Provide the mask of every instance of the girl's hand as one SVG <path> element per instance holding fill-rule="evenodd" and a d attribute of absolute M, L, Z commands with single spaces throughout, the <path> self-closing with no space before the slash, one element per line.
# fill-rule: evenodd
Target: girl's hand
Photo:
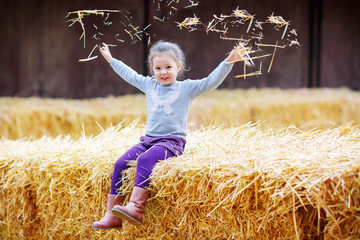
<path fill-rule="evenodd" d="M 239 58 L 238 53 L 237 55 L 234 48 L 230 53 L 228 57 L 227 56 L 227 61 L 228 63 L 232 63 L 236 62 L 240 60 L 240 56 Z"/>
<path fill-rule="evenodd" d="M 109 48 L 107 44 L 103 43 L 103 45 L 104 46 L 100 47 L 100 52 L 107 62 L 110 63 L 113 59 L 113 58 L 109 50 Z"/>

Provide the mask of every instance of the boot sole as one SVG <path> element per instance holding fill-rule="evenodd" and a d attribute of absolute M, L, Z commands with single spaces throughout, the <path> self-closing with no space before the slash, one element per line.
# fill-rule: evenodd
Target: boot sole
<path fill-rule="evenodd" d="M 122 225 L 115 225 L 117 226 L 107 227 L 102 227 L 92 226 L 92 229 L 97 229 L 104 230 L 115 229 L 122 228 Z"/>
<path fill-rule="evenodd" d="M 143 223 L 139 220 L 135 218 L 118 208 L 113 208 L 112 211 L 113 214 L 117 217 L 127 221 L 131 224 L 137 226 L 141 226 L 142 224 Z"/>

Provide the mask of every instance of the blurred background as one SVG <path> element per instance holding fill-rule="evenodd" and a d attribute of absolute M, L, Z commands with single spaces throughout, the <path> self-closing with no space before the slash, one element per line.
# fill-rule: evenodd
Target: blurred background
<path fill-rule="evenodd" d="M 256 15 L 255 19 L 264 20 L 272 14 L 283 17 L 286 21 L 290 21 L 291 27 L 296 29 L 301 47 L 290 47 L 277 51 L 270 73 L 265 72 L 260 76 L 243 79 L 233 77 L 243 73 L 243 65 L 238 62 L 220 88 L 253 88 L 278 87 L 283 89 L 302 88 L 345 87 L 356 90 L 360 89 L 360 33 L 357 2 L 348 0 L 341 1 L 333 0 L 275 0 L 211 1 L 199 0 L 196 7 L 172 9 L 171 17 L 166 1 L 130 0 L 105 0 L 101 1 L 89 0 L 64 0 L 58 1 L 36 0 L 3 0 L 1 4 L 2 12 L 0 16 L 1 32 L 0 96 L 13 96 L 26 97 L 30 96 L 72 98 L 78 99 L 138 93 L 138 91 L 120 79 L 113 71 L 96 49 L 92 55 L 100 55 L 97 59 L 85 62 L 78 61 L 87 57 L 95 45 L 102 42 L 113 43 L 115 38 L 121 39 L 125 42 L 115 41 L 117 46 L 110 48 L 113 56 L 123 61 L 140 73 L 147 74 L 146 59 L 149 48 L 153 42 L 162 39 L 178 42 L 186 53 L 187 63 L 191 69 L 185 77 L 197 79 L 206 76 L 225 58 L 236 42 L 219 39 L 219 34 L 202 31 L 189 32 L 185 29 L 180 30 L 174 22 L 180 22 L 188 17 L 198 16 L 205 25 L 216 15 L 229 14 L 238 7 Z M 80 24 L 75 23 L 71 28 L 67 21 L 73 17 L 66 17 L 69 11 L 90 9 L 116 9 L 125 12 L 134 26 L 143 29 L 148 26 L 146 36 L 136 41 L 127 36 L 120 19 L 106 19 L 113 22 L 108 26 L 100 23 L 96 16 L 83 17 L 86 31 L 86 45 L 85 49 L 83 39 L 79 39 L 83 31 Z M 269 43 L 273 43 L 281 36 L 282 32 L 271 29 L 263 32 Z M 243 28 L 234 29 L 232 37 L 240 37 L 246 32 L 247 22 Z M 154 18 L 167 17 L 165 23 Z M 94 31 L 102 32 L 94 38 Z M 190 1 L 181 0 L 188 6 Z"/>

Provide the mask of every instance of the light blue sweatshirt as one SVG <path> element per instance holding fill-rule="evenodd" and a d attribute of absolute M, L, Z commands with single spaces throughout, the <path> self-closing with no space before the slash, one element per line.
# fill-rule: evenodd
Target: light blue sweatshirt
<path fill-rule="evenodd" d="M 147 102 L 147 121 L 145 131 L 145 135 L 152 137 L 177 136 L 185 138 L 187 134 L 187 120 L 190 106 L 194 98 L 206 93 L 217 88 L 223 81 L 232 69 L 233 64 L 228 63 L 225 59 L 215 70 L 214 69 L 208 77 L 198 80 L 192 80 L 188 79 L 183 81 L 177 81 L 170 85 L 164 85 L 158 82 L 154 76 L 144 76 L 139 74 L 120 60 L 113 59 L 110 64 L 116 73 L 127 82 L 134 86 L 145 93 Z"/>

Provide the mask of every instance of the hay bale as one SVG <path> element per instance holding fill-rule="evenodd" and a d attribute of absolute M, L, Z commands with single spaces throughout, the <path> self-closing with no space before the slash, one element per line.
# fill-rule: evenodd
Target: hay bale
<path fill-rule="evenodd" d="M 124 151 L 137 142 L 142 129 L 129 126 L 119 132 L 121 125 L 110 129 L 95 137 L 82 137 L 75 141 L 70 137 L 59 137 L 54 139 L 45 137 L 35 141 L 23 140 L 14 141 L 3 139 L 0 144 L 0 167 L 1 202 L 0 219 L 5 219 L 0 222 L 2 232 L 14 239 L 85 239 L 89 236 L 95 237 L 89 239 L 99 239 L 100 234 L 96 235 L 89 228 L 93 220 L 104 213 L 105 196 L 109 188 L 111 173 L 115 159 Z M 25 198 L 27 201 L 18 201 Z"/>
<path fill-rule="evenodd" d="M 194 100 L 193 108 L 189 118 L 190 122 L 194 123 L 195 129 L 202 125 L 207 126 L 215 123 L 227 127 L 240 126 L 249 122 L 262 122 L 261 126 L 263 129 L 276 128 L 281 128 L 293 125 L 304 130 L 309 130 L 315 128 L 320 128 L 324 129 L 352 121 L 357 124 L 360 123 L 360 92 L 342 88 L 336 89 L 322 88 L 320 89 L 273 89 L 221 90 L 215 91 Z"/>
<path fill-rule="evenodd" d="M 355 123 L 360 123 L 360 93 L 343 88 L 344 89 L 308 89 L 286 90 L 276 89 L 220 90 L 214 91 L 195 100 L 190 110 L 189 121 L 190 129 L 195 130 L 203 126 L 208 126 L 214 123 L 228 127 L 235 126 L 240 126 L 249 122 L 255 122 L 262 121 L 262 129 L 287 127 L 293 125 L 306 130 L 316 127 L 325 128 L 351 121 Z M 86 135 L 97 135 L 102 129 L 122 122 L 126 125 L 137 119 L 141 123 L 145 123 L 147 114 L 144 95 L 139 94 L 114 97 L 78 100 L 60 99 L 18 98 L 0 98 L 0 136 L 15 139 L 30 136 L 40 138 L 44 135 L 52 136 L 65 135 L 69 134 L 73 137 L 78 137 L 84 129 Z"/>
<path fill-rule="evenodd" d="M 146 104 L 143 95 L 126 95 L 121 97 L 112 97 L 77 100 L 71 99 L 44 99 L 35 97 L 27 98 L 14 98 L 6 97 L 0 98 L 0 136 L 15 139 L 32 136 L 40 138 L 45 135 L 55 137 L 59 135 L 70 135 L 75 138 L 84 133 L 89 136 L 99 134 L 101 130 L 113 125 L 118 125 L 120 122 L 126 125 L 131 123 L 135 120 L 146 122 Z"/>
<path fill-rule="evenodd" d="M 115 160 L 137 141 L 144 128 L 134 124 L 124 128 L 120 126 L 108 128 L 96 137 L 82 137 L 76 140 L 69 137 L 45 138 L 30 141 L 25 139 L 15 141 L 4 139 L 0 140 L 0 183 L 1 189 L 0 236 L 7 236 L 12 239 L 195 239 L 360 239 L 360 210 L 360 126 L 343 125 L 333 129 L 302 131 L 294 127 L 279 129 L 261 130 L 261 126 L 248 124 L 234 128 L 211 127 L 192 132 L 188 135 L 188 142 L 184 155 L 157 164 L 152 175 L 151 194 L 144 218 L 144 225 L 138 228 L 125 224 L 122 230 L 98 231 L 90 228 L 92 222 L 104 214 L 106 205 L 106 195 L 110 187 L 110 177 Z M 134 180 L 134 168 L 130 168 L 124 180 L 128 184 L 121 190 L 128 194 Z"/>

